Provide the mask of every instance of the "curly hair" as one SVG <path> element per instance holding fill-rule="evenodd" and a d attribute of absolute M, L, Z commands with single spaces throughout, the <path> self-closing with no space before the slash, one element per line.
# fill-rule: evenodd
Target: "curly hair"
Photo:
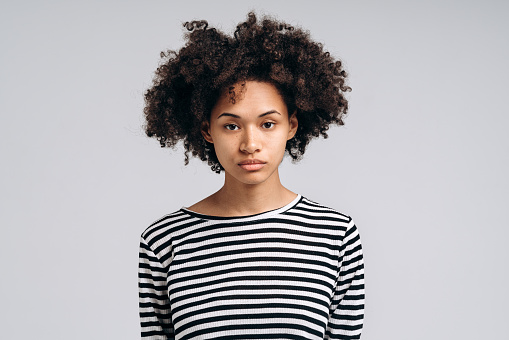
<path fill-rule="evenodd" d="M 220 173 L 223 169 L 216 156 L 213 144 L 206 141 L 201 134 L 201 123 L 209 120 L 211 111 L 222 92 L 230 89 L 231 101 L 235 102 L 235 93 L 231 91 L 232 85 L 250 80 L 272 83 L 278 90 L 288 108 L 289 115 L 295 111 L 299 124 L 295 137 L 287 141 L 286 150 L 294 162 L 301 159 L 311 139 L 321 136 L 325 138 L 330 124 L 344 125 L 343 118 L 349 108 L 344 93 L 352 89 L 344 84 L 347 76 L 340 60 L 334 59 L 329 52 L 324 51 L 322 44 L 312 41 L 308 32 L 266 16 L 260 23 L 251 11 L 246 20 L 238 25 L 232 37 L 208 26 L 206 20 L 187 22 L 183 25 L 187 30 L 185 46 L 178 51 L 169 50 L 161 53 L 161 62 L 155 73 L 152 87 L 146 91 L 144 112 L 146 120 L 145 131 L 148 137 L 156 137 L 162 147 L 173 147 L 182 140 L 185 151 L 185 164 L 189 164 L 189 154 L 207 162 L 213 171 Z"/>

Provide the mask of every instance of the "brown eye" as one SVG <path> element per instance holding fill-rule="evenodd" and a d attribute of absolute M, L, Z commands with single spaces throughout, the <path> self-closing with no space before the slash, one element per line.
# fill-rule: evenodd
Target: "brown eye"
<path fill-rule="evenodd" d="M 267 129 L 269 129 L 273 127 L 274 125 L 274 123 L 272 122 L 264 122 L 262 126 Z"/>
<path fill-rule="evenodd" d="M 225 125 L 225 128 L 229 130 L 233 131 L 238 129 L 238 126 L 234 124 L 229 124 Z"/>

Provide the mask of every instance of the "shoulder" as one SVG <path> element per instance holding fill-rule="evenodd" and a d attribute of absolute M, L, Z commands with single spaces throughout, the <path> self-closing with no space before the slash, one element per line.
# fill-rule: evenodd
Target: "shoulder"
<path fill-rule="evenodd" d="M 323 226 L 329 226 L 335 230 L 338 236 L 342 237 L 356 229 L 356 227 L 352 217 L 335 209 L 321 204 L 303 196 L 299 202 L 293 208 L 285 213 L 292 215 L 306 223 L 319 224 Z"/>
<path fill-rule="evenodd" d="M 220 215 L 223 211 L 217 207 L 219 206 L 215 201 L 215 194 L 213 194 L 192 205 L 186 208 L 189 210 L 200 214 L 207 215 L 216 216 Z"/>
<path fill-rule="evenodd" d="M 342 223 L 348 223 L 353 220 L 349 215 L 342 213 L 335 209 L 321 204 L 302 196 L 301 200 L 298 203 L 294 208 L 294 212 L 299 214 L 303 216 L 303 217 L 316 218 L 327 220 L 336 221 Z"/>
<path fill-rule="evenodd" d="M 185 225 L 189 223 L 193 220 L 193 217 L 187 214 L 181 209 L 163 216 L 153 222 L 142 232 L 141 236 L 142 242 L 145 242 L 150 248 L 155 248 L 161 244 L 171 242 L 172 236 L 176 230 L 178 230 L 179 226 Z"/>

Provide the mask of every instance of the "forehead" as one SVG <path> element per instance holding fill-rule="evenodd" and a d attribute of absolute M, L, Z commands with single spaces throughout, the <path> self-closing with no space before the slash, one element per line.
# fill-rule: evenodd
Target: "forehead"
<path fill-rule="evenodd" d="M 269 111 L 274 109 L 283 114 L 287 114 L 287 108 L 283 98 L 277 88 L 272 84 L 264 82 L 252 81 L 247 81 L 235 84 L 224 90 L 220 96 L 212 111 L 212 116 L 217 116 L 225 112 L 240 114 L 257 114 Z"/>

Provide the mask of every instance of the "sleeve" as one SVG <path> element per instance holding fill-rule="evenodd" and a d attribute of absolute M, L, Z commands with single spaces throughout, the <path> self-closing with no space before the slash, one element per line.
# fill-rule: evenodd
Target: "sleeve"
<path fill-rule="evenodd" d="M 325 339 L 360 339 L 363 324 L 364 312 L 364 265 L 362 248 L 358 231 L 353 221 L 351 219 L 340 248 L 339 269 L 339 273 L 331 306 Z"/>
<path fill-rule="evenodd" d="M 146 339 L 161 340 L 174 339 L 174 329 L 171 318 L 171 311 L 166 282 L 167 274 L 163 266 L 142 236 L 140 243 L 138 276 L 139 298 L 139 307 L 141 327 L 141 338 Z"/>

